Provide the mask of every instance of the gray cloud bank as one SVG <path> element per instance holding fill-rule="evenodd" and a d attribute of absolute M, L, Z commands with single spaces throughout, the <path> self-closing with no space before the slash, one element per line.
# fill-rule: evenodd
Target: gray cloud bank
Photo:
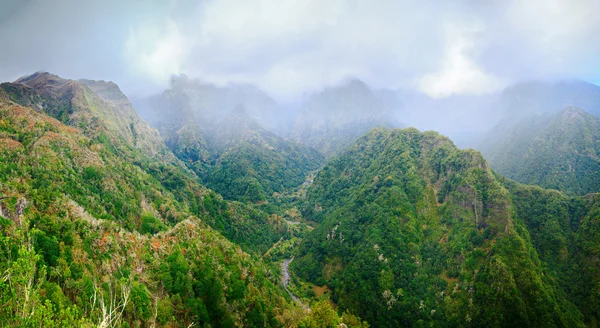
<path fill-rule="evenodd" d="M 278 100 L 292 100 L 351 77 L 359 78 L 377 88 L 400 88 L 420 92 L 435 98 L 465 95 L 481 95 L 499 91 L 506 86 L 521 80 L 575 78 L 596 82 L 600 80 L 600 20 L 596 16 L 600 9 L 600 0 L 460 1 L 332 0 L 263 0 L 151 1 L 5 0 L 0 3 L 0 80 L 7 81 L 40 69 L 71 78 L 115 80 L 128 94 L 149 94 L 167 87 L 170 75 L 183 73 L 216 84 L 240 83 L 257 85 Z"/>

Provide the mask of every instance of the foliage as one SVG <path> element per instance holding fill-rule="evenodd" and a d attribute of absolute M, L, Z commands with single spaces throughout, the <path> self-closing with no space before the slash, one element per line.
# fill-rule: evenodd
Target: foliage
<path fill-rule="evenodd" d="M 342 310 L 350 310 L 378 327 L 419 326 L 516 326 L 573 327 L 582 325 L 582 316 L 578 309 L 561 295 L 558 285 L 539 259 L 520 216 L 515 215 L 509 192 L 496 178 L 479 153 L 469 150 L 460 151 L 446 138 L 432 132 L 419 133 L 416 129 L 396 130 L 378 129 L 361 138 L 357 143 L 322 169 L 309 189 L 302 209 L 304 217 L 321 223 L 300 246 L 292 267 L 299 276 L 318 285 L 327 285 L 332 291 L 332 298 Z"/>
<path fill-rule="evenodd" d="M 182 162 L 168 150 L 155 132 L 139 119 L 117 86 L 108 82 L 64 80 L 43 72 L 0 86 L 0 305 L 0 326 L 69 326 L 132 327 L 151 326 L 256 327 L 370 327 L 438 327 L 565 327 L 596 326 L 600 316 L 600 246 L 600 195 L 575 196 L 519 184 L 493 172 L 478 151 L 457 149 L 450 140 L 431 131 L 375 129 L 317 172 L 323 157 L 304 146 L 282 139 L 255 125 L 239 109 L 209 132 L 189 127 L 165 138 Z M 530 168 L 543 175 L 539 183 L 576 193 L 595 189 L 595 122 L 579 110 L 569 108 L 550 124 L 566 135 L 547 134 Z M 314 294 L 310 309 L 302 309 L 281 285 L 280 261 L 295 256 L 290 291 L 302 297 Z M 557 158 L 546 155 L 553 146 L 559 151 Z M 572 164 L 564 175 L 554 167 L 564 168 L 564 163 Z M 328 293 L 315 296 L 316 284 Z M 204 188 L 200 180 L 223 194 Z"/>
<path fill-rule="evenodd" d="M 533 186 L 525 186 L 506 180 L 505 184 L 510 188 L 516 213 L 523 219 L 532 241 L 540 258 L 547 266 L 547 270 L 555 276 L 561 286 L 560 299 L 568 299 L 580 309 L 584 316 L 587 324 L 592 326 L 600 317 L 600 305 L 597 286 L 600 281 L 600 271 L 596 260 L 600 255 L 600 249 L 597 241 L 600 236 L 599 222 L 600 216 L 600 201 L 599 194 L 592 194 L 582 197 L 569 197 L 559 192 L 546 190 Z"/>
<path fill-rule="evenodd" d="M 173 162 L 150 157 L 116 136 L 108 127 L 89 132 L 89 137 L 82 135 L 79 130 L 66 126 L 47 116 L 4 100 L 0 113 L 0 139 L 3 143 L 0 152 L 5 160 L 0 163 L 0 181 L 5 182 L 5 187 L 19 194 L 27 194 L 36 207 L 43 211 L 52 208 L 57 197 L 65 195 L 88 214 L 95 218 L 119 222 L 126 229 L 152 234 L 162 231 L 191 215 L 207 218 L 206 222 L 235 242 L 240 242 L 247 251 L 262 253 L 281 237 L 281 233 L 269 224 L 266 214 L 242 204 L 229 205 L 213 192 L 202 186 L 196 176 L 173 158 Z M 37 244 L 51 242 L 41 234 Z M 230 207 L 235 207 L 238 211 L 230 211 Z M 95 126 L 101 126 L 100 120 Z"/>
<path fill-rule="evenodd" d="M 247 116 L 243 108 L 238 108 L 222 120 L 215 122 L 179 122 L 175 124 L 164 124 L 160 121 L 157 125 L 165 141 L 177 156 L 202 179 L 206 186 L 218 192 L 226 199 L 254 203 L 263 203 L 274 194 L 288 192 L 303 183 L 308 173 L 318 168 L 325 161 L 318 152 L 304 145 L 281 137 L 265 129 L 256 122 Z"/>
<path fill-rule="evenodd" d="M 259 317 L 264 327 L 279 326 L 278 316 L 285 311 L 301 311 L 298 307 L 287 301 L 285 292 L 278 284 L 278 279 L 254 254 L 262 253 L 281 237 L 285 229 L 275 227 L 265 213 L 246 204 L 226 202 L 218 195 L 199 184 L 195 175 L 173 158 L 148 155 L 120 136 L 114 125 L 103 120 L 100 105 L 105 104 L 90 91 L 72 81 L 62 86 L 80 88 L 95 102 L 73 109 L 72 115 L 83 115 L 90 110 L 96 123 L 83 131 L 63 124 L 45 114 L 15 103 L 4 95 L 0 95 L 0 271 L 0 326 L 188 326 L 192 323 L 215 327 L 255 326 Z M 230 241 L 240 242 L 244 250 Z"/>
<path fill-rule="evenodd" d="M 536 116 L 513 123 L 507 123 L 496 130 L 486 139 L 480 147 L 493 168 L 507 177 L 526 184 L 534 184 L 545 188 L 558 190 L 574 195 L 582 195 L 592 192 L 600 192 L 600 119 L 578 108 L 569 107 L 555 115 Z"/>

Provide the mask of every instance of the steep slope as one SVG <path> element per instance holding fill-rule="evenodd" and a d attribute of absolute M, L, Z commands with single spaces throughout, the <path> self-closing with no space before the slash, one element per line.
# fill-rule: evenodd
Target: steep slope
<path fill-rule="evenodd" d="M 318 168 L 323 162 L 322 156 L 317 152 L 303 145 L 286 140 L 260 127 L 253 121 L 249 119 L 242 108 L 238 108 L 220 122 L 209 140 L 215 152 L 220 155 L 205 177 L 206 185 L 222 194 L 226 198 L 256 202 L 264 200 L 276 192 L 280 193 L 295 188 L 303 183 L 308 173 Z"/>
<path fill-rule="evenodd" d="M 12 101 L 22 105 L 34 108 L 51 116 L 66 124 L 82 129 L 85 135 L 89 137 L 96 137 L 103 133 L 113 138 L 118 139 L 150 156 L 171 162 L 175 159 L 161 141 L 159 134 L 138 116 L 128 100 L 114 83 L 110 82 L 85 80 L 77 81 L 69 80 L 44 72 L 39 72 L 32 75 L 23 77 L 12 83 L 2 83 L 0 87 L 6 91 Z"/>
<path fill-rule="evenodd" d="M 175 155 L 197 174 L 207 186 L 222 194 L 226 199 L 260 202 L 277 193 L 286 192 L 300 185 L 305 179 L 308 173 L 318 168 L 325 161 L 320 154 L 307 146 L 283 138 L 265 128 L 262 124 L 266 119 L 257 116 L 271 117 L 270 105 L 263 107 L 262 102 L 242 97 L 227 99 L 234 91 L 186 80 L 175 79 L 172 88 L 142 107 L 142 111 L 160 132 L 165 142 Z M 236 104 L 234 99 L 239 99 L 242 103 Z"/>
<path fill-rule="evenodd" d="M 300 141 L 318 150 L 327 157 L 333 156 L 350 145 L 359 137 L 373 127 L 380 126 L 397 126 L 390 111 L 385 106 L 383 101 L 379 98 L 360 80 L 351 80 L 347 84 L 337 87 L 327 89 L 309 99 L 304 108 L 296 119 L 291 136 L 294 140 Z"/>
<path fill-rule="evenodd" d="M 480 147 L 491 166 L 501 174 L 522 183 L 539 185 L 545 188 L 555 189 L 579 195 L 600 191 L 600 119 L 576 107 L 567 107 L 559 113 L 554 115 L 538 116 L 512 124 L 505 125 L 492 132 Z"/>
<path fill-rule="evenodd" d="M 598 247 L 600 238 L 600 194 L 592 194 L 580 197 L 569 197 L 557 191 L 545 190 L 539 187 L 522 185 L 505 179 L 504 183 L 511 192 L 516 215 L 523 218 L 537 252 L 542 260 L 547 264 L 547 269 L 557 278 L 560 285 L 569 299 L 580 309 L 584 316 L 586 324 L 591 327 L 597 327 L 600 317 L 600 303 L 598 287 L 600 283 L 600 247 Z"/>
<path fill-rule="evenodd" d="M 101 107 L 108 107 L 110 110 L 105 110 L 101 119 L 113 125 L 114 130 L 119 131 L 119 135 L 125 138 L 125 140 L 136 148 L 145 152 L 149 155 L 153 155 L 160 154 L 164 157 L 170 157 L 171 153 L 166 148 L 161 140 L 160 135 L 156 130 L 151 128 L 150 125 L 139 117 L 128 98 L 123 94 L 117 85 L 111 82 L 88 80 L 79 80 L 78 82 L 83 84 L 90 88 L 99 98 L 105 102 Z M 171 156 L 170 160 L 174 159 Z"/>
<path fill-rule="evenodd" d="M 17 83 L 1 84 L 4 96 L 2 101 L 4 118 L 2 129 L 4 140 L 10 145 L 18 145 L 22 151 L 15 153 L 7 163 L 11 168 L 18 163 L 15 176 L 34 181 L 34 188 L 40 192 L 54 195 L 67 194 L 96 218 L 117 221 L 125 228 L 142 232 L 156 231 L 155 227 L 162 227 L 172 225 L 186 218 L 187 214 L 204 217 L 206 222 L 249 252 L 263 253 L 282 235 L 270 223 L 266 214 L 240 203 L 226 203 L 221 197 L 200 184 L 197 177 L 170 153 L 160 139 L 152 140 L 157 135 L 150 132 L 137 135 L 151 138 L 137 143 L 131 129 L 119 129 L 131 125 L 140 131 L 153 131 L 132 112 L 117 114 L 120 108 L 104 101 L 85 85 L 44 73 L 22 79 Z M 46 113 L 61 117 L 56 108 L 70 112 L 65 121 L 72 126 L 66 126 L 46 115 Z M 138 148 L 148 144 L 154 145 L 162 153 L 154 153 Z M 10 99 L 18 99 L 19 105 Z M 11 179 L 10 173 L 4 178 Z M 119 96 L 121 103 L 126 101 Z M 19 104 L 34 106 L 30 108 Z"/>
<path fill-rule="evenodd" d="M 332 298 L 341 309 L 350 309 L 376 327 L 429 326 L 452 327 L 462 326 L 485 327 L 531 326 L 556 327 L 582 327 L 582 314 L 565 296 L 552 275 L 548 273 L 534 249 L 522 218 L 516 215 L 509 192 L 497 179 L 481 155 L 474 150 L 458 150 L 449 139 L 432 132 L 421 133 L 412 128 L 404 130 L 374 129 L 320 171 L 308 191 L 303 210 L 304 217 L 321 223 L 303 242 L 292 265 L 298 276 L 320 285 L 326 284 L 332 291 Z"/>
<path fill-rule="evenodd" d="M 88 138 L 77 128 L 67 126 L 45 114 L 10 101 L 20 94 L 8 94 L 2 89 L 0 93 L 0 251 L 0 303 L 0 325 L 5 326 L 188 326 L 192 324 L 230 327 L 237 326 L 281 326 L 276 317 L 284 315 L 284 311 L 302 311 L 286 300 L 286 294 L 269 268 L 212 229 L 207 223 L 221 231 L 232 240 L 239 240 L 246 249 L 264 252 L 279 236 L 269 224 L 264 214 L 247 212 L 253 210 L 241 204 L 223 202 L 216 194 L 199 185 L 176 167 L 154 162 L 123 144 L 114 144 L 105 137 Z"/>

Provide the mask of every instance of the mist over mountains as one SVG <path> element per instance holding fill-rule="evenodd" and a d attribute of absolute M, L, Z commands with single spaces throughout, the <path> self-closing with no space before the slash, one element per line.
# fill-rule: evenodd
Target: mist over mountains
<path fill-rule="evenodd" d="M 185 121 L 202 121 L 205 126 L 211 126 L 239 106 L 243 107 L 249 117 L 266 129 L 283 137 L 306 143 L 313 147 L 318 145 L 323 153 L 336 153 L 327 149 L 330 145 L 320 144 L 320 140 L 328 143 L 327 138 L 337 134 L 352 135 L 354 139 L 375 126 L 402 127 L 412 126 L 424 130 L 439 131 L 449 136 L 461 147 L 478 148 L 481 139 L 492 131 L 512 122 L 538 115 L 555 113 L 569 106 L 575 106 L 597 115 L 600 105 L 600 89 L 597 85 L 581 80 L 559 80 L 554 82 L 526 81 L 512 85 L 501 91 L 482 95 L 460 95 L 438 98 L 405 89 L 373 88 L 358 79 L 348 79 L 335 86 L 305 96 L 293 102 L 278 102 L 256 87 L 249 85 L 232 85 L 220 87 L 185 76 L 173 76 L 172 87 L 159 95 L 147 97 L 134 97 L 133 101 L 141 116 L 156 127 L 179 117 L 185 117 Z M 181 108 L 181 114 L 171 115 L 174 107 Z M 340 149 L 347 145 L 342 139 Z"/>
<path fill-rule="evenodd" d="M 5 201 L 0 202 L 0 213 L 10 239 L 27 244 L 18 233 L 25 231 L 35 238 L 30 250 L 21 250 L 21 262 L 5 261 L 13 271 L 19 263 L 42 261 L 41 268 L 57 268 L 72 260 L 58 250 L 63 246 L 71 252 L 87 252 L 86 269 L 70 262 L 77 275 L 62 281 L 50 276 L 35 285 L 43 291 L 29 307 L 58 319 L 67 308 L 40 305 L 65 303 L 111 321 L 171 325 L 175 317 L 186 322 L 197 321 L 222 326 L 280 326 L 283 321 L 294 327 L 348 322 L 353 327 L 381 326 L 410 325 L 421 320 L 453 326 L 465 320 L 490 327 L 496 322 L 512 322 L 516 325 L 585 326 L 598 317 L 593 287 L 600 279 L 594 259 L 600 254 L 594 246 L 598 236 L 597 227 L 600 119 L 576 106 L 556 110 L 566 103 L 575 103 L 595 113 L 599 88 L 585 82 L 525 83 L 511 87 L 494 99 L 477 97 L 470 106 L 489 103 L 489 117 L 472 117 L 468 105 L 455 119 L 437 118 L 457 131 L 484 135 L 466 141 L 479 144 L 484 155 L 472 149 L 459 150 L 451 140 L 432 131 L 422 133 L 414 128 L 395 128 L 416 115 L 437 115 L 439 107 L 470 103 L 468 98 L 437 100 L 390 90 L 373 90 L 356 78 L 309 96 L 291 112 L 254 86 L 213 86 L 182 76 L 174 77 L 172 87 L 158 95 L 136 100 L 133 105 L 114 82 L 68 79 L 40 72 L 0 85 L 2 176 Z M 77 284 L 89 284 L 89 295 L 122 293 L 117 306 L 132 306 L 124 317 L 102 314 L 102 307 L 70 296 Z M 53 230 L 65 213 L 58 209 L 66 207 L 71 226 L 61 227 L 111 253 L 127 253 L 123 257 L 98 255 L 68 237 L 55 237 Z M 123 237 L 134 242 L 147 259 L 139 263 L 124 249 Z M 10 313 L 21 306 L 18 290 L 2 295 Z M 281 275 L 295 278 L 281 287 L 272 273 L 282 260 Z M 89 276 L 99 269 L 112 284 L 103 286 Z M 205 241 L 200 253 L 182 253 L 192 242 Z M 139 300 L 129 303 L 130 292 L 144 299 L 155 297 L 163 307 Z M 84 313 L 71 321 L 96 322 Z M 36 228 L 30 231 L 21 224 L 32 219 Z M 214 252 L 239 247 L 235 254 Z M 107 236 L 118 236 L 115 244 L 107 244 Z M 119 273 L 124 266 L 139 273 Z M 196 286 L 193 292 L 186 292 L 186 284 Z M 344 310 L 336 313 L 329 301 Z M 129 264 L 113 264 L 124 257 Z M 9 316 L 0 317 L 6 323 L 13 324 Z M 245 270 L 254 272 L 251 283 Z M 500 307 L 487 306 L 493 299 Z M 312 311 L 303 311 L 306 301 Z M 47 290 L 58 291 L 48 298 Z M 114 268 L 103 267 L 110 260 Z"/>
<path fill-rule="evenodd" d="M 600 90 L 598 64 L 600 56 L 600 2 L 593 0 L 468 1 L 341 0 L 337 1 L 271 0 L 74 1 L 8 0 L 0 2 L 0 204 L 0 327 L 153 327 L 296 328 L 499 327 L 600 328 Z"/>

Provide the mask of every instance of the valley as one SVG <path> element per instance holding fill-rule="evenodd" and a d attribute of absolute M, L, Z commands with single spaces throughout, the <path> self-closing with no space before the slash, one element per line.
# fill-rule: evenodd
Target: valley
<path fill-rule="evenodd" d="M 207 130 L 199 144 L 180 134 L 175 145 L 170 143 L 173 131 L 187 130 L 182 124 L 168 128 L 146 124 L 114 83 L 88 80 L 72 81 L 44 72 L 0 85 L 1 176 L 2 255 L 4 270 L 2 324 L 14 325 L 18 319 L 33 323 L 49 320 L 63 324 L 111 326 L 120 323 L 166 326 L 197 322 L 213 326 L 317 327 L 341 324 L 351 327 L 381 327 L 412 326 L 418 322 L 440 327 L 500 325 L 573 327 L 594 326 L 600 308 L 594 287 L 600 281 L 597 243 L 600 202 L 593 183 L 596 167 L 569 165 L 574 181 L 549 185 L 561 191 L 542 189 L 545 180 L 522 181 L 542 186 L 525 185 L 499 175 L 506 170 L 495 158 L 531 160 L 531 164 L 515 163 L 512 170 L 552 164 L 536 142 L 551 143 L 548 149 L 566 151 L 560 158 L 571 164 L 595 158 L 597 118 L 573 106 L 537 122 L 529 151 L 546 157 L 532 158 L 489 143 L 491 166 L 479 151 L 457 148 L 449 138 L 432 131 L 381 126 L 367 118 L 356 118 L 355 133 L 370 125 L 362 136 L 346 137 L 350 145 L 333 153 L 270 132 L 238 105 L 217 121 L 201 119 L 199 131 Z M 350 93 L 366 87 L 353 80 Z M 568 178 L 565 173 L 544 169 L 546 173 Z M 504 147 L 517 145 L 517 141 L 505 140 Z"/>
<path fill-rule="evenodd" d="M 600 25 L 598 0 L 407 1 L 403 0 L 180 0 L 158 1 L 100 0 L 1 0 L 0 9 L 0 327 L 175 328 L 600 328 Z"/>

